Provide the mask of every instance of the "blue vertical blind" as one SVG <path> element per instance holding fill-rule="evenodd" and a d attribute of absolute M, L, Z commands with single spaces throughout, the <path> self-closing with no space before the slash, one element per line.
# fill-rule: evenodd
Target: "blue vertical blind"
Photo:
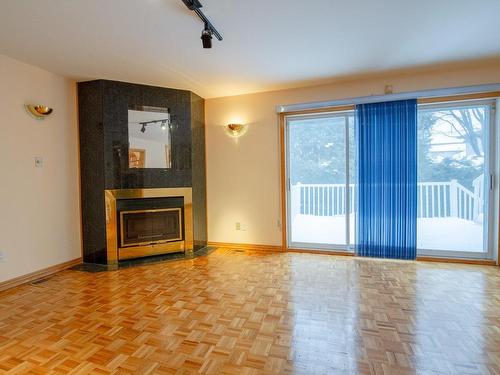
<path fill-rule="evenodd" d="M 399 101 L 356 105 L 356 121 L 358 168 L 358 208 L 356 238 L 356 253 L 361 256 L 402 259 L 416 259 L 417 186 L 417 100 Z"/>

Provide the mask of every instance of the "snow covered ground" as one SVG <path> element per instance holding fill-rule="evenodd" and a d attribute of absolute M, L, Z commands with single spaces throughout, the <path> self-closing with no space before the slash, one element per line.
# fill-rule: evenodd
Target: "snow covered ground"
<path fill-rule="evenodd" d="M 417 247 L 421 249 L 462 251 L 479 252 L 483 252 L 483 225 L 477 223 L 457 218 L 424 218 L 418 219 L 417 226 Z M 307 215 L 297 214 L 292 222 L 292 242 L 313 243 L 324 243 L 345 244 L 346 236 L 346 225 L 344 216 L 336 216 L 332 217 Z M 350 242 L 354 244 L 354 214 L 350 216 L 351 237 Z"/>
<path fill-rule="evenodd" d="M 457 218 L 422 218 L 417 220 L 417 248 L 435 250 L 449 250 L 458 251 L 483 252 L 483 225 L 475 222 Z"/>

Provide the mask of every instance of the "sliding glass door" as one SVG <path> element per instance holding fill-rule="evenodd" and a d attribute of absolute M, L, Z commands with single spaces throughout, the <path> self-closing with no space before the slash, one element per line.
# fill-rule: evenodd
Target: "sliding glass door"
<path fill-rule="evenodd" d="M 354 179 L 354 121 L 352 111 L 343 113 L 300 116 L 291 116 L 286 118 L 287 165 L 288 246 L 294 248 L 303 248 L 348 250 L 354 242 L 354 204 L 355 200 L 353 183 Z"/>
<path fill-rule="evenodd" d="M 492 102 L 465 102 L 460 104 L 456 103 L 420 106 L 418 113 L 418 199 L 417 244 L 420 255 L 430 255 L 487 258 L 490 243 L 489 228 L 489 206 L 492 180 L 490 164 L 492 160 L 489 156 L 492 149 L 490 145 L 490 128 L 492 109 Z"/>
<path fill-rule="evenodd" d="M 493 115 L 494 101 L 464 101 L 418 106 L 417 166 L 418 170 L 417 199 L 417 255 L 472 258 L 491 258 L 494 239 L 493 218 L 496 212 L 492 206 L 494 158 L 496 152 Z M 355 177 L 356 173 L 354 111 L 308 115 L 285 116 L 286 165 L 287 189 L 287 240 L 290 248 L 354 251 L 355 234 L 356 192 Z"/>

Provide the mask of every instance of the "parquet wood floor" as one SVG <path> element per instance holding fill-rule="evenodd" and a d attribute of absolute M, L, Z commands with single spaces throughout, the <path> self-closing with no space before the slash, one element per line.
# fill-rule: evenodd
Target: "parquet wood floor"
<path fill-rule="evenodd" d="M 379 260 L 291 253 L 238 252 L 220 249 L 206 257 L 135 267 L 112 272 L 88 273 L 70 270 L 62 272 L 41 283 L 22 286 L 0 293 L 0 373 L 21 374 L 295 374 L 500 374 L 500 270 L 495 267 Z"/>

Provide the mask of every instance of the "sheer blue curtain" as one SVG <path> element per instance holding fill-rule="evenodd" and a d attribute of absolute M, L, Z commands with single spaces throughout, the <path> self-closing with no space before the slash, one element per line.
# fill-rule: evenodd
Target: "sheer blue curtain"
<path fill-rule="evenodd" d="M 356 105 L 356 121 L 358 168 L 358 208 L 356 238 L 356 253 L 361 256 L 403 259 L 416 259 L 417 184 L 417 100 L 405 100 L 401 101 Z"/>

